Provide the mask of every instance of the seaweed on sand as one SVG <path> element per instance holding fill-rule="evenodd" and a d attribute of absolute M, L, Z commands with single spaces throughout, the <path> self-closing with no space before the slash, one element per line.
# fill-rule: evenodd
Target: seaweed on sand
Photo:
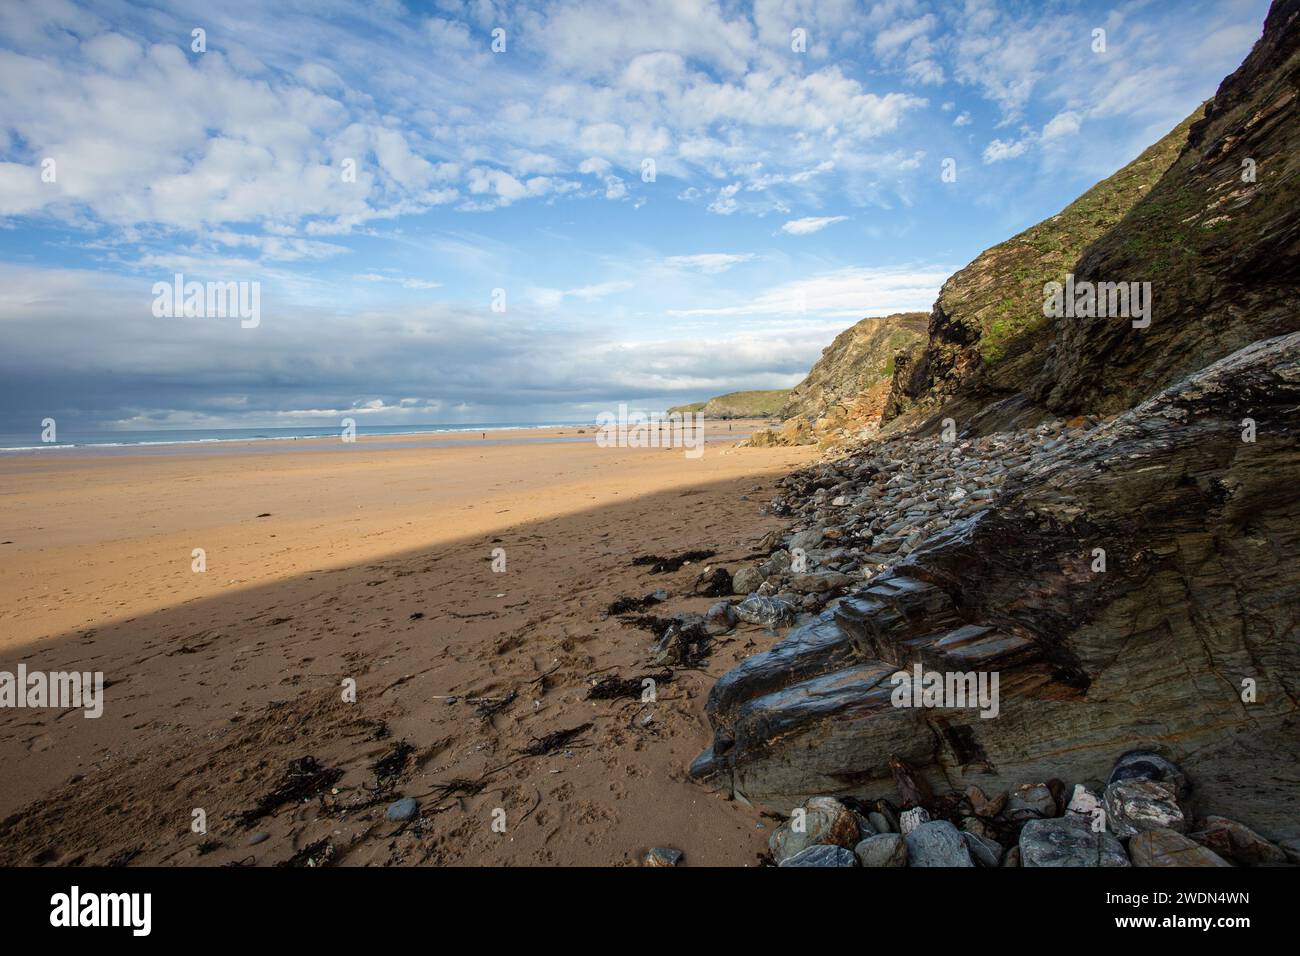
<path fill-rule="evenodd" d="M 308 755 L 291 761 L 279 784 L 260 798 L 255 807 L 239 815 L 241 825 L 248 827 L 258 820 L 272 814 L 286 803 L 306 800 L 327 790 L 343 775 L 343 769 L 323 767 L 314 757 Z"/>

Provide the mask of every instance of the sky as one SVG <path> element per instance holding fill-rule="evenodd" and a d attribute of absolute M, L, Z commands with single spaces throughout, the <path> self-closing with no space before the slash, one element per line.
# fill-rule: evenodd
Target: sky
<path fill-rule="evenodd" d="M 0 0 L 0 432 L 37 431 L 46 416 L 73 430 L 295 426 L 351 418 L 364 425 L 589 420 L 621 403 L 652 410 L 733 390 L 794 386 L 837 333 L 865 316 L 930 309 L 944 280 L 984 250 L 1047 216 L 1132 159 L 1209 97 L 1261 34 L 1265 0 L 1092 3 L 992 0 L 758 0 L 752 4 L 650 0 L 503 4 L 494 0 L 128 3 Z M 257 324 L 233 316 L 158 314 L 156 283 L 247 283 L 258 292 Z"/>

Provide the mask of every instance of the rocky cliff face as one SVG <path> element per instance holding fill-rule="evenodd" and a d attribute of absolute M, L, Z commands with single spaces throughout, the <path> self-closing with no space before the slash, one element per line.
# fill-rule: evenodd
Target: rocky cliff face
<path fill-rule="evenodd" d="M 802 417 L 812 420 L 825 417 L 837 406 L 846 406 L 882 383 L 892 378 L 895 354 L 924 340 L 927 319 L 924 313 L 899 313 L 881 318 L 877 317 L 863 319 L 842 333 L 826 348 L 805 379 L 792 390 L 780 414 L 783 419 Z"/>
<path fill-rule="evenodd" d="M 1264 36 L 1238 70 L 1223 81 L 1203 118 L 1191 126 L 1184 149 L 1156 186 L 1113 228 L 1090 245 L 1074 268 L 1077 281 L 1149 281 L 1152 288 L 1151 323 L 1145 330 L 1105 317 L 1057 321 L 1045 361 L 1026 389 L 1036 401 L 1058 413 L 1081 411 L 1109 413 L 1129 407 L 1160 388 L 1253 341 L 1300 327 L 1300 85 L 1300 2 L 1276 3 L 1266 23 Z"/>
<path fill-rule="evenodd" d="M 929 318 L 927 343 L 916 354 L 899 363 L 892 380 L 884 415 L 887 422 L 914 408 L 917 418 L 960 396 L 971 396 L 979 404 L 1023 390 L 1040 366 L 1050 341 L 1050 320 L 1043 315 L 1044 283 L 1062 280 L 1088 245 L 1118 223 L 1157 183 L 1179 154 L 1194 120 L 1202 114 L 1200 109 L 1126 167 L 1098 184 L 1054 216 L 988 250 L 945 282 Z"/>
<path fill-rule="evenodd" d="M 1224 80 L 1213 99 L 1121 171 L 1094 187 L 1056 216 L 991 249 L 946 282 L 931 315 L 925 349 L 897 366 L 884 413 L 886 422 L 910 412 L 904 426 L 948 415 L 973 434 L 1008 424 L 1026 424 L 1051 414 L 1113 414 L 1250 342 L 1294 330 L 1300 298 L 1300 128 L 1300 2 L 1275 2 L 1261 39 L 1239 69 Z M 1102 283 L 1149 284 L 1150 324 L 1138 329 L 1124 315 L 1044 316 L 1044 285 L 1069 277 L 1081 288 Z"/>
<path fill-rule="evenodd" d="M 754 444 L 788 444 L 811 443 L 845 431 L 853 432 L 875 424 L 879 420 L 894 372 L 896 355 L 909 353 L 919 347 L 925 340 L 926 318 L 925 313 L 899 313 L 888 316 L 865 318 L 843 332 L 826 348 L 805 379 L 792 390 L 778 415 L 786 422 L 782 428 L 755 437 Z"/>
<path fill-rule="evenodd" d="M 923 540 L 858 593 L 845 598 L 720 679 L 707 702 L 715 740 L 692 771 L 763 804 L 790 807 L 815 794 L 860 794 L 892 790 L 891 760 L 899 758 L 937 782 L 995 790 L 1050 777 L 1103 781 L 1116 755 L 1136 748 L 1157 750 L 1183 762 L 1194 775 L 1201 812 L 1225 812 L 1274 837 L 1298 835 L 1300 819 L 1279 795 L 1300 789 L 1297 695 L 1300 683 L 1300 496 L 1300 332 L 1249 346 L 1108 423 L 1059 433 L 1011 468 L 994 464 L 980 505 Z M 823 467 L 811 479 L 837 492 L 837 498 L 796 496 L 792 506 L 804 525 L 837 529 L 836 540 L 869 549 L 930 519 L 909 500 L 880 516 L 875 478 L 919 453 L 918 443 L 905 441 Z M 982 719 L 975 710 L 895 707 L 891 677 L 918 664 L 930 672 L 1000 674 L 997 715 Z M 950 465 L 923 466 L 916 488 L 938 485 Z M 876 532 L 852 515 L 891 521 Z M 1253 441 L 1243 440 L 1245 419 L 1257 423 Z"/>
<path fill-rule="evenodd" d="M 793 520 L 781 554 L 799 555 L 803 573 L 861 574 L 866 581 L 718 680 L 707 705 L 715 740 L 691 771 L 768 806 L 788 808 L 818 794 L 869 797 L 896 790 L 920 807 L 919 793 L 977 785 L 991 792 L 1053 777 L 1098 786 L 1118 755 L 1141 749 L 1182 761 L 1196 811 L 1239 819 L 1276 839 L 1300 836 L 1293 800 L 1300 787 L 1300 483 L 1300 346 L 1297 70 L 1300 0 L 1275 2 L 1259 44 L 1203 111 L 1055 218 L 984 254 L 947 283 L 931 317 L 926 345 L 895 363 L 886 436 L 792 477 L 771 508 Z M 1151 283 L 1149 324 L 1127 315 L 1043 318 L 1043 286 L 1071 274 L 1075 283 Z M 895 674 L 921 672 L 999 678 L 996 714 L 965 706 L 899 706 Z M 771 560 L 756 595 L 777 605 L 797 591 Z"/>

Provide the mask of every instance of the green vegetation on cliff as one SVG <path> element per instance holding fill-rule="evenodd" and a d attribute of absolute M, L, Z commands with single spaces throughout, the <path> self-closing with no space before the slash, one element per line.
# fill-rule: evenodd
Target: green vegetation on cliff
<path fill-rule="evenodd" d="M 740 391 L 715 397 L 708 400 L 670 408 L 668 413 L 703 413 L 706 418 L 718 419 L 766 418 L 775 416 L 791 392 L 787 389 L 770 390 Z"/>
<path fill-rule="evenodd" d="M 897 368 L 884 415 L 886 422 L 917 404 L 923 409 L 936 407 L 960 392 L 980 391 L 1005 395 L 1021 391 L 1042 366 L 1045 351 L 1052 338 L 1043 309 L 1045 283 L 1063 281 L 1087 248 L 1123 220 L 1128 213 L 1149 194 L 1182 152 L 1192 124 L 1203 115 L 1203 105 L 1155 144 L 1110 177 L 1099 182 L 1057 214 L 988 249 L 946 281 L 931 315 L 929 339 L 924 348 Z"/>

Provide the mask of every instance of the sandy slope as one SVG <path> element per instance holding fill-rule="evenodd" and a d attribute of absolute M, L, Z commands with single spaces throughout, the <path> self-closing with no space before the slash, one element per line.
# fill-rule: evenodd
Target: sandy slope
<path fill-rule="evenodd" d="M 680 670 L 655 703 L 585 700 L 592 676 L 645 674 L 650 635 L 603 616 L 614 598 L 667 586 L 675 596 L 659 613 L 705 608 L 710 599 L 685 597 L 699 567 L 659 576 L 629 565 L 635 555 L 709 548 L 733 568 L 757 535 L 777 522 L 759 516 L 774 479 L 813 454 L 807 449 L 738 449 L 714 440 L 698 461 L 671 450 L 600 449 L 585 439 L 579 443 L 466 444 L 421 440 L 372 446 L 168 451 L 164 454 L 0 457 L 0 591 L 0 668 L 101 670 L 110 684 L 103 718 L 50 710 L 0 710 L 0 759 L 9 772 L 0 793 L 0 862 L 276 863 L 321 840 L 339 863 L 612 864 L 635 862 L 648 845 L 680 846 L 694 864 L 752 864 L 768 833 L 754 813 L 686 782 L 684 768 L 707 740 L 700 713 L 711 677 Z M 246 826 L 236 819 L 282 780 L 289 762 L 308 755 L 343 774 L 321 798 L 291 803 Z M 404 739 L 414 748 L 391 791 L 359 811 L 377 781 L 372 765 Z M 774 638 L 747 626 L 725 640 L 706 667 L 714 675 Z M 534 738 L 591 721 L 593 727 L 554 754 L 516 759 Z M 384 807 L 399 795 L 420 796 L 420 819 L 404 825 L 385 821 Z M 513 693 L 519 696 L 492 718 L 480 718 L 469 699 Z M 460 778 L 479 781 L 479 793 L 442 795 L 437 786 Z M 189 832 L 194 808 L 207 813 L 208 835 Z M 191 549 L 206 548 L 208 571 L 191 571 Z M 493 547 L 506 549 L 506 573 L 490 570 Z M 358 683 L 356 704 L 340 699 L 345 677 Z M 504 811 L 505 833 L 491 829 L 497 809 Z"/>

